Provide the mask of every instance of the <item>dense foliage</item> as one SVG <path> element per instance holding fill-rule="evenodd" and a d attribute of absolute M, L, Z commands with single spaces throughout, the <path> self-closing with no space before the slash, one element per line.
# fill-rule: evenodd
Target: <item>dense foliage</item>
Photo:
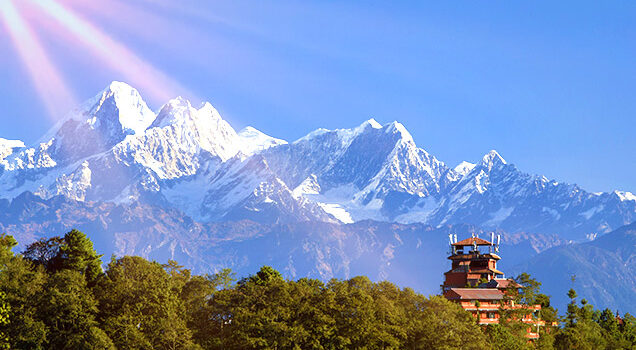
<path fill-rule="evenodd" d="M 561 327 L 545 327 L 539 341 L 531 345 L 524 338 L 525 327 L 516 321 L 517 315 L 509 315 L 509 321 L 496 326 L 480 327 L 469 313 L 440 296 L 425 297 L 408 288 L 401 289 L 388 282 L 373 283 L 367 277 L 357 277 L 347 280 L 332 280 L 327 283 L 313 279 L 285 280 L 278 271 L 266 266 L 256 273 L 236 282 L 230 269 L 211 275 L 195 275 L 172 260 L 163 265 L 138 257 L 112 258 L 103 271 L 101 257 L 96 253 L 90 240 L 81 232 L 73 230 L 63 236 L 35 241 L 20 255 L 11 251 L 18 243 L 10 236 L 0 235 L 0 349 L 492 349 L 604 349 L 630 349 L 636 345 L 636 319 L 628 314 L 619 320 L 610 310 L 597 311 L 583 301 L 577 306 L 575 292 L 571 291 L 572 300 Z M 556 311 L 550 307 L 548 297 L 537 292 L 540 284 L 527 275 L 521 275 L 517 281 L 527 287 L 511 297 L 519 301 L 543 304 L 543 317 L 556 321 Z"/>

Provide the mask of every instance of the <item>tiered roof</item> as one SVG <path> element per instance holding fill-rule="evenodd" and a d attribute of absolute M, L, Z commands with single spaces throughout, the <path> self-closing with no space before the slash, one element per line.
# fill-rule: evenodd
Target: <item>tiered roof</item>
<path fill-rule="evenodd" d="M 521 288 L 523 287 L 512 279 L 499 279 L 495 278 L 497 279 L 493 279 L 486 283 L 481 284 L 479 287 L 482 288 L 495 288 L 499 289 L 516 288 Z"/>
<path fill-rule="evenodd" d="M 502 300 L 504 297 L 504 293 L 498 289 L 492 288 L 451 288 L 446 295 L 447 299 L 452 300 Z"/>
<path fill-rule="evenodd" d="M 488 246 L 492 245 L 492 243 L 486 240 L 482 239 L 478 237 L 472 237 L 468 238 L 452 244 L 454 246 L 473 246 L 476 241 L 477 245 L 478 246 Z"/>

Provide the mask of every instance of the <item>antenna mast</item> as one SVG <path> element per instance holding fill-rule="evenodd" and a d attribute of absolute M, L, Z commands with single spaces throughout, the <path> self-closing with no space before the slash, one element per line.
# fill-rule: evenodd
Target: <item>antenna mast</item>
<path fill-rule="evenodd" d="M 500 233 L 498 236 L 497 234 L 497 244 L 495 248 L 495 251 L 498 252 L 499 252 L 499 248 L 501 237 Z"/>

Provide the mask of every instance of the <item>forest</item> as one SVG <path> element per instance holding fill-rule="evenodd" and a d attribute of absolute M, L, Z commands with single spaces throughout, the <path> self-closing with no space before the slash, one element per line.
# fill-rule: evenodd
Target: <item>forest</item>
<path fill-rule="evenodd" d="M 524 337 L 526 326 L 514 320 L 519 318 L 510 314 L 502 324 L 482 328 L 468 312 L 439 295 L 424 296 L 409 288 L 401 288 L 387 281 L 375 283 L 363 276 L 325 282 L 313 279 L 286 280 L 276 269 L 265 266 L 252 275 L 238 278 L 228 268 L 213 274 L 196 275 L 173 260 L 163 264 L 135 256 L 112 257 L 106 265 L 88 237 L 80 231 L 73 230 L 63 235 L 36 241 L 20 253 L 13 251 L 18 242 L 10 235 L 0 235 L 0 349 L 339 349 L 636 349 L 636 318 L 628 314 L 618 316 L 611 310 L 597 310 L 584 299 L 579 299 L 573 289 L 567 292 L 571 302 L 561 316 L 550 304 L 550 298 L 540 292 L 540 283 L 524 273 L 515 279 L 525 287 L 510 295 L 518 302 L 542 304 L 541 316 L 549 326 L 540 328 L 541 338 L 529 344 Z"/>

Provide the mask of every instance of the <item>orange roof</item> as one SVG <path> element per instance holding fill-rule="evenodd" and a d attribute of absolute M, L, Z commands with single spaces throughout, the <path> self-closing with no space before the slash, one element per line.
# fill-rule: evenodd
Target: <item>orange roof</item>
<path fill-rule="evenodd" d="M 460 262 L 466 261 L 466 259 L 474 260 L 475 259 L 491 259 L 498 260 L 502 259 L 497 254 L 491 253 L 481 253 L 476 257 L 474 253 L 460 253 L 462 254 L 457 254 L 449 256 L 448 259 L 453 260 L 460 260 Z M 468 262 L 465 263 L 469 263 L 469 260 Z"/>
<path fill-rule="evenodd" d="M 493 279 L 488 282 L 481 285 L 479 286 L 483 286 L 486 288 L 496 288 L 500 289 L 513 288 L 521 288 L 523 287 L 512 279 Z"/>
<path fill-rule="evenodd" d="M 491 272 L 497 274 L 503 275 L 503 272 L 496 269 L 488 268 L 474 268 L 476 269 L 472 269 L 468 272 L 473 273 L 479 273 L 479 274 L 483 273 L 487 273 Z"/>
<path fill-rule="evenodd" d="M 499 300 L 503 299 L 504 294 L 500 290 L 496 289 L 486 288 L 452 288 L 447 292 L 446 297 L 450 300 Z"/>
<path fill-rule="evenodd" d="M 491 242 L 485 240 L 477 237 L 472 237 L 468 238 L 452 244 L 454 246 L 470 246 L 474 245 L 474 242 L 476 242 L 478 246 L 488 246 L 492 245 Z"/>

